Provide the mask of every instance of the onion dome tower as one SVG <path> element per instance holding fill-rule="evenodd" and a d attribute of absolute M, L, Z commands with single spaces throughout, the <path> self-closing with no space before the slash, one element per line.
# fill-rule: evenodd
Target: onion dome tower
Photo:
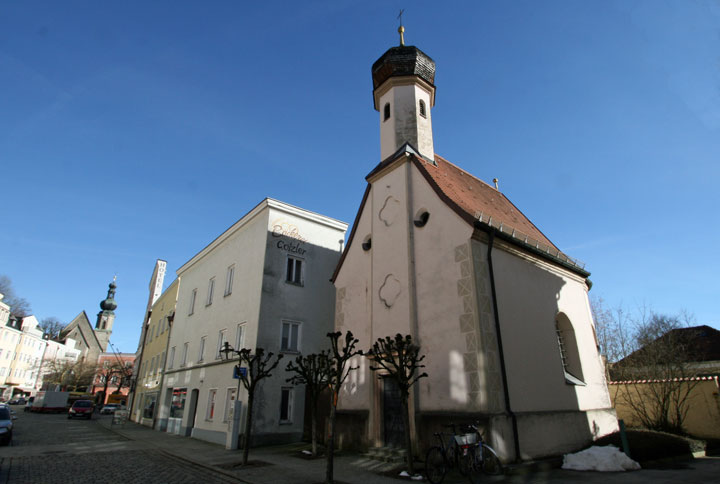
<path fill-rule="evenodd" d="M 115 317 L 114 310 L 117 308 L 117 304 L 114 298 L 117 286 L 115 282 L 116 278 L 114 277 L 112 282 L 110 283 L 106 299 L 100 302 L 100 307 L 102 311 L 98 313 L 95 329 L 96 336 L 101 345 L 103 352 L 106 351 L 110 338 Z"/>
<path fill-rule="evenodd" d="M 392 155 L 407 142 L 424 157 L 434 163 L 434 153 L 431 114 L 431 110 L 435 102 L 435 62 L 427 55 L 415 46 L 405 46 L 404 41 L 404 28 L 401 24 L 398 30 L 400 37 L 400 45 L 389 49 L 372 65 L 374 107 L 380 114 L 381 161 Z"/>

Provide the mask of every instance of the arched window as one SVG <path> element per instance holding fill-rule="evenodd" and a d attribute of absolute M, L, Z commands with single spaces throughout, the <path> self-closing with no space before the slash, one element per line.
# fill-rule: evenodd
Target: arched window
<path fill-rule="evenodd" d="M 426 109 L 425 102 L 422 100 L 420 100 L 419 103 L 419 113 L 423 118 L 427 117 L 426 113 Z"/>
<path fill-rule="evenodd" d="M 582 367 L 575 332 L 571 322 L 564 313 L 559 313 L 556 318 L 556 332 L 560 356 L 565 377 L 566 383 L 577 385 L 584 385 Z"/>
<path fill-rule="evenodd" d="M 388 103 L 386 103 L 384 107 L 384 121 L 390 118 L 390 104 Z"/>

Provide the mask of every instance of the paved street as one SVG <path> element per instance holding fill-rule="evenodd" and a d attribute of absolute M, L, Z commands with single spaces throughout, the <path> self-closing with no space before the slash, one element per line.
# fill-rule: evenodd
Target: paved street
<path fill-rule="evenodd" d="M 93 420 L 68 420 L 64 414 L 26 414 L 18 407 L 13 446 L 0 448 L 1 469 L 0 483 L 64 484 L 83 481 L 97 483 L 107 482 L 138 483 L 235 483 L 241 481 L 190 463 L 158 449 L 149 448 L 145 442 L 130 440 L 107 429 L 111 417 L 95 415 Z"/>
<path fill-rule="evenodd" d="M 18 407 L 13 446 L 0 447 L 0 484 L 46 484 L 82 482 L 124 484 L 149 483 L 247 483 L 251 484 L 314 483 L 323 482 L 325 460 L 306 460 L 300 457 L 300 449 L 306 448 L 305 443 L 252 449 L 250 456 L 255 465 L 244 468 L 239 467 L 241 456 L 239 451 L 228 451 L 220 446 L 151 430 L 133 423 L 111 427 L 111 417 L 95 415 L 93 420 L 67 420 L 65 415 L 26 414 Z M 625 473 L 604 473 L 564 471 L 557 469 L 529 472 L 518 469 L 504 477 L 483 479 L 489 483 L 534 484 L 557 483 L 580 484 L 596 484 L 683 483 L 716 483 L 720 474 L 720 458 L 710 457 L 670 465 L 663 469 L 651 469 Z M 336 478 L 338 482 L 364 484 L 399 484 L 410 481 L 394 478 L 389 466 L 354 454 L 341 454 L 336 460 Z M 458 476 L 447 476 L 443 484 L 458 484 L 466 481 Z"/>

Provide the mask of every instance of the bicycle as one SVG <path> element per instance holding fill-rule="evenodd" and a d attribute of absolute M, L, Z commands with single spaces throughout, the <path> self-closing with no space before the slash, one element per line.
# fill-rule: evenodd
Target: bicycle
<path fill-rule="evenodd" d="M 468 427 L 474 431 L 461 436 L 463 441 L 458 443 L 461 449 L 463 449 L 463 455 L 468 465 L 468 476 L 471 483 L 475 484 L 479 482 L 481 474 L 494 475 L 500 475 L 504 473 L 501 461 L 494 450 L 483 441 L 482 435 L 476 425 L 471 424 Z"/>
<path fill-rule="evenodd" d="M 446 444 L 444 438 L 445 434 L 441 432 L 434 434 L 440 445 L 431 447 L 426 453 L 425 466 L 426 477 L 431 484 L 441 484 L 445 476 L 453 467 L 457 467 L 463 475 L 467 475 L 467 469 L 463 466 L 459 460 L 460 451 L 456 437 L 456 424 L 442 425 L 451 428 L 452 432 Z"/>

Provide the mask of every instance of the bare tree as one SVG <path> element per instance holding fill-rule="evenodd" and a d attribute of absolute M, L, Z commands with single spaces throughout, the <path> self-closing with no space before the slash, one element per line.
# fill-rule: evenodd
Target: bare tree
<path fill-rule="evenodd" d="M 388 378 L 394 380 L 401 394 L 403 419 L 407 454 L 408 472 L 414 477 L 414 462 L 408 405 L 410 388 L 421 378 L 428 377 L 427 373 L 419 373 L 419 370 L 426 366 L 421 364 L 426 355 L 420 355 L 420 347 L 414 344 L 410 335 L 404 336 L 398 333 L 395 337 L 378 338 L 366 355 L 371 361 L 370 370 L 377 372 L 379 379 Z"/>
<path fill-rule="evenodd" d="M 41 320 L 39 327 L 43 332 L 44 334 L 48 335 L 50 339 L 55 340 L 59 337 L 61 331 L 64 327 L 64 325 L 58 318 L 54 317 L 46 317 Z"/>
<path fill-rule="evenodd" d="M 248 394 L 248 404 L 246 421 L 245 426 L 245 438 L 242 465 L 247 465 L 251 440 L 252 420 L 253 403 L 257 386 L 262 380 L 271 376 L 271 372 L 277 367 L 284 355 L 280 354 L 273 359 L 274 354 L 271 351 L 266 354 L 263 348 L 258 347 L 253 354 L 251 349 L 244 348 L 236 352 L 239 358 L 238 373 L 240 379 Z M 247 368 L 243 372 L 242 368 Z"/>
<path fill-rule="evenodd" d="M 612 380 L 625 383 L 617 391 L 615 398 L 632 410 L 633 415 L 645 428 L 676 433 L 683 433 L 683 423 L 689 410 L 691 393 L 698 382 L 692 379 L 698 371 L 693 363 L 697 359 L 692 342 L 697 336 L 697 328 L 690 328 L 680 317 L 663 315 L 641 306 L 633 321 L 631 346 L 634 351 L 611 366 L 610 373 Z"/>
<path fill-rule="evenodd" d="M 613 364 L 626 356 L 636 349 L 633 343 L 633 337 L 632 333 L 633 325 L 626 310 L 621 305 L 611 309 L 607 307 L 604 300 L 597 295 L 593 295 L 590 299 L 591 310 L 595 325 L 595 329 L 598 342 L 599 348 L 601 354 L 609 364 Z"/>
<path fill-rule="evenodd" d="M 318 354 L 312 354 L 304 356 L 300 355 L 296 357 L 295 362 L 288 362 L 286 370 L 295 374 L 286 381 L 295 385 L 305 385 L 311 408 L 311 415 L 312 455 L 317 456 L 317 409 L 319 398 L 323 391 L 328 388 L 331 368 L 331 360 L 329 351 L 323 351 Z"/>
<path fill-rule="evenodd" d="M 45 360 L 42 367 L 44 387 L 54 385 L 60 387 L 62 391 L 86 391 L 92 383 L 98 368 L 96 365 L 89 364 L 82 360 L 76 361 L 58 358 L 57 359 Z"/>
<path fill-rule="evenodd" d="M 335 427 L 336 413 L 339 393 L 343 384 L 350 372 L 358 369 L 358 367 L 348 366 L 350 360 L 356 356 L 362 356 L 362 350 L 356 350 L 356 346 L 359 340 L 354 337 L 351 331 L 347 331 L 343 340 L 341 332 L 328 333 L 331 343 L 329 385 L 332 390 L 329 430 L 329 436 L 327 446 L 326 484 L 333 484 Z"/>
<path fill-rule="evenodd" d="M 17 296 L 13 287 L 11 279 L 4 275 L 0 275 L 0 293 L 4 295 L 3 302 L 9 306 L 10 306 L 10 313 L 17 318 L 23 318 L 30 315 L 32 312 L 30 304 L 27 300 L 21 297 Z"/>
<path fill-rule="evenodd" d="M 99 367 L 94 380 L 103 386 L 102 395 L 103 403 L 107 400 L 108 388 L 111 384 L 116 387 L 113 393 L 121 393 L 122 389 L 129 387 L 132 376 L 132 367 L 125 364 L 126 363 L 120 360 L 114 362 L 106 361 Z"/>

